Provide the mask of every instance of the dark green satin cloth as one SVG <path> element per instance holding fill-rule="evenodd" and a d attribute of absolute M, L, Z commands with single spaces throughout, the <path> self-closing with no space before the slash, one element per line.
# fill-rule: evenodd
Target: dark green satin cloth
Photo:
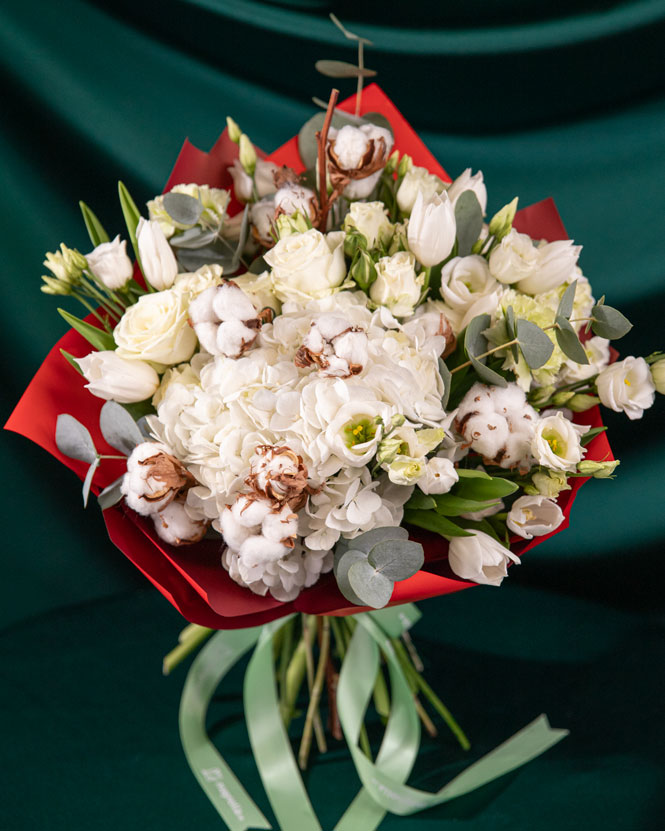
<path fill-rule="evenodd" d="M 366 55 L 380 82 L 453 177 L 467 166 L 484 170 L 492 212 L 518 193 L 523 205 L 553 195 L 571 236 L 584 245 L 581 263 L 596 290 L 633 319 L 635 329 L 619 344 L 622 354 L 645 354 L 665 344 L 665 117 L 665 0 L 620 3 L 586 0 L 429 3 L 224 0 L 61 0 L 5 0 L 0 9 L 2 298 L 3 416 L 8 414 L 49 348 L 65 330 L 54 299 L 39 293 L 42 255 L 62 242 L 89 250 L 76 202 L 87 200 L 113 234 L 123 228 L 114 190 L 121 177 L 139 202 L 160 191 L 185 136 L 204 149 L 213 145 L 229 113 L 267 151 L 291 136 L 310 113 L 309 96 L 326 97 L 330 83 L 312 69 L 317 58 L 351 59 L 354 51 L 326 18 L 330 10 L 375 42 Z M 571 736 L 540 760 L 472 797 L 413 818 L 387 818 L 385 829 L 631 829 L 663 828 L 663 578 L 665 411 L 662 399 L 636 424 L 610 412 L 606 418 L 615 454 L 623 460 L 616 482 L 589 482 L 576 502 L 572 528 L 530 553 L 499 590 L 482 588 L 421 604 L 425 614 L 416 631 L 433 683 L 469 732 L 478 756 L 545 710 L 555 726 L 570 727 Z M 217 819 L 190 775 L 178 745 L 177 708 L 182 676 L 160 677 L 161 656 L 174 642 L 182 620 L 106 540 L 96 507 L 82 511 L 78 482 L 52 459 L 17 436 L 3 435 L 5 533 L 0 654 L 4 828 L 18 829 L 218 828 Z M 226 757 L 267 812 L 241 720 L 241 674 L 235 672 L 211 714 Z M 352 765 L 340 748 L 314 766 L 307 780 L 324 827 L 330 828 L 356 790 Z M 447 737 L 427 742 L 413 784 L 434 789 L 458 772 L 465 760 Z"/>

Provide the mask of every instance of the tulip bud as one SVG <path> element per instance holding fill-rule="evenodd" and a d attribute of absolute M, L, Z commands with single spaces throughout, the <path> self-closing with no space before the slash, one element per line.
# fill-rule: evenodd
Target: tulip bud
<path fill-rule="evenodd" d="M 653 382 L 658 393 L 665 394 L 665 358 L 661 358 L 652 364 L 650 368 Z"/>
<path fill-rule="evenodd" d="M 159 291 L 170 288 L 173 284 L 178 272 L 176 259 L 157 220 L 147 221 L 141 216 L 136 230 L 136 234 L 142 271 L 146 279 L 151 286 Z"/>
<path fill-rule="evenodd" d="M 122 358 L 113 351 L 91 352 L 87 357 L 75 359 L 88 383 L 86 387 L 94 396 L 107 400 L 114 400 L 123 404 L 143 401 L 152 397 L 160 384 L 159 377 L 151 365 L 145 361 Z"/>
<path fill-rule="evenodd" d="M 389 157 L 384 169 L 387 174 L 393 174 L 397 168 L 399 161 L 399 157 L 400 155 L 398 150 L 395 150 Z"/>
<path fill-rule="evenodd" d="M 257 157 L 255 149 L 247 135 L 243 133 L 240 137 L 239 142 L 239 157 L 242 167 L 249 176 L 253 176 L 256 168 Z"/>
<path fill-rule="evenodd" d="M 227 116 L 226 118 L 227 128 L 228 135 L 231 141 L 237 144 L 239 143 L 242 133 L 238 125 L 231 117 Z"/>
<path fill-rule="evenodd" d="M 620 464 L 620 460 L 615 460 L 603 462 L 598 462 L 590 460 L 582 460 L 577 467 L 578 473 L 595 478 L 610 478 L 616 468 Z"/>
<path fill-rule="evenodd" d="M 446 193 L 435 195 L 425 201 L 419 192 L 414 205 L 408 225 L 407 235 L 410 249 L 422 265 L 426 267 L 431 267 L 439 264 L 451 253 L 456 237 L 456 221 L 453 207 Z"/>
<path fill-rule="evenodd" d="M 413 166 L 413 160 L 409 155 L 405 154 L 402 157 L 397 168 L 397 173 L 399 178 L 402 178 Z"/>
<path fill-rule="evenodd" d="M 518 200 L 516 196 L 510 203 L 506 205 L 491 218 L 489 225 L 489 233 L 494 236 L 497 241 L 499 241 L 508 234 L 511 229 L 517 208 Z"/>
<path fill-rule="evenodd" d="M 356 255 L 355 260 L 350 268 L 349 275 L 363 291 L 367 291 L 371 285 L 375 282 L 377 275 L 376 267 L 371 257 L 366 251 L 359 248 Z"/>

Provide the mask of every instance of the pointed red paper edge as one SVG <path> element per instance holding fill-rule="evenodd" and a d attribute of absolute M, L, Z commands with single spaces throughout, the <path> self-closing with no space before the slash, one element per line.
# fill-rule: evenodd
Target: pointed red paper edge
<path fill-rule="evenodd" d="M 315 586 L 302 592 L 294 602 L 286 603 L 255 595 L 235 583 L 219 565 L 220 544 L 206 541 L 196 546 L 175 548 L 162 542 L 156 535 L 151 522 L 119 505 L 103 513 L 110 539 L 188 620 L 213 628 L 238 628 L 257 625 L 292 612 L 351 614 L 362 610 L 349 604 L 340 593 L 332 575 L 323 576 Z M 61 348 L 79 358 L 89 353 L 91 347 L 72 329 L 52 348 L 4 427 L 35 441 L 83 479 L 88 465 L 63 456 L 55 445 L 55 421 L 63 407 L 88 427 L 98 448 L 113 453 L 100 435 L 98 424 L 102 401 L 86 392 L 83 379 L 60 354 Z M 426 549 L 426 567 L 411 578 L 396 584 L 390 605 L 411 602 L 464 589 L 477 584 L 457 579 L 447 566 L 447 543 L 436 535 L 421 532 L 416 535 Z M 225 130 L 209 153 L 203 153 L 186 140 L 164 190 L 179 184 L 195 183 L 228 188 L 232 182 L 226 169 L 238 155 Z M 362 112 L 380 112 L 388 118 L 394 131 L 396 148 L 412 157 L 414 162 L 448 181 L 448 175 L 376 83 L 364 90 Z M 568 238 L 552 198 L 520 210 L 515 219 L 515 228 L 532 236 L 551 241 Z M 266 158 L 303 170 L 297 151 L 297 138 L 292 139 Z M 95 477 L 95 492 L 113 482 L 124 470 L 123 462 L 106 462 Z M 572 479 L 572 489 L 561 494 L 558 501 L 565 515 L 565 522 L 551 536 L 566 528 L 577 491 L 587 479 Z M 601 434 L 588 445 L 586 459 L 613 459 L 605 434 Z M 579 422 L 599 426 L 602 421 L 597 407 L 581 416 Z M 512 548 L 519 555 L 548 538 L 517 542 Z M 355 96 L 339 104 L 340 109 L 353 112 Z M 67 391 L 67 403 L 63 406 L 63 389 Z"/>

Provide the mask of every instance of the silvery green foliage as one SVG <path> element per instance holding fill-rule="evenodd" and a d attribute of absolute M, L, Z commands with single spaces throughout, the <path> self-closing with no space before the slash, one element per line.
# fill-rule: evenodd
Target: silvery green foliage
<path fill-rule="evenodd" d="M 144 441 L 141 431 L 132 417 L 123 406 L 114 401 L 107 401 L 102 408 L 100 414 L 100 430 L 107 443 L 125 455 L 130 455 L 135 446 Z"/>
<path fill-rule="evenodd" d="M 203 210 L 203 206 L 200 200 L 186 194 L 169 192 L 163 196 L 163 204 L 164 208 L 171 218 L 177 223 L 183 225 L 193 225 L 197 223 Z"/>
<path fill-rule="evenodd" d="M 70 414 L 60 414 L 57 419 L 55 440 L 59 451 L 65 456 L 86 462 L 90 464 L 94 462 L 98 454 L 91 436 L 87 428 Z"/>
<path fill-rule="evenodd" d="M 481 233 L 483 221 L 482 208 L 474 192 L 469 189 L 461 193 L 455 204 L 455 213 L 457 244 L 457 255 L 462 257 L 470 254 Z"/>

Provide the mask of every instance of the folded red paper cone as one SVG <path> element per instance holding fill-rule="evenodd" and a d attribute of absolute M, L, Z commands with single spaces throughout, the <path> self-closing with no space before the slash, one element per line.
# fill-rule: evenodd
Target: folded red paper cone
<path fill-rule="evenodd" d="M 362 611 L 342 597 L 332 574 L 324 575 L 315 586 L 304 590 L 294 602 L 281 603 L 270 596 L 258 596 L 234 582 L 220 564 L 221 543 L 207 540 L 192 546 L 173 547 L 165 543 L 155 534 L 152 522 L 120 505 L 103 512 L 110 539 L 189 621 L 213 628 L 238 628 L 256 625 L 295 612 L 344 614 Z M 88 427 L 99 450 L 108 448 L 99 431 L 99 412 L 104 402 L 86 391 L 83 379 L 61 355 L 61 348 L 78 358 L 90 352 L 89 344 L 72 329 L 50 351 L 5 426 L 37 443 L 83 478 L 88 465 L 63 456 L 55 446 L 56 417 L 65 410 Z M 412 577 L 395 584 L 391 604 L 406 603 L 457 591 L 475 584 L 454 577 L 447 563 L 447 542 L 435 534 L 414 529 L 412 537 L 424 545 L 426 562 L 424 568 Z M 231 180 L 226 168 L 238 154 L 225 132 L 208 154 L 185 142 L 166 187 L 193 182 L 228 188 Z M 364 91 L 362 113 L 379 112 L 388 118 L 394 131 L 396 149 L 411 156 L 415 163 L 449 181 L 446 173 L 380 88 L 374 83 Z M 536 239 L 556 240 L 568 238 L 553 201 L 548 199 L 519 211 L 513 225 Z M 266 158 L 302 171 L 296 138 L 292 139 Z M 105 461 L 94 478 L 96 493 L 124 473 L 123 462 Z M 575 495 L 586 479 L 574 478 L 570 489 L 557 498 L 565 516 L 564 522 L 551 536 L 566 528 Z M 605 434 L 600 434 L 587 446 L 586 460 L 613 459 Z M 602 424 L 598 407 L 579 416 L 578 421 L 596 427 Z M 547 536 L 518 542 L 511 548 L 518 556 L 543 541 Z M 354 96 L 338 106 L 352 112 L 356 101 Z M 66 401 L 61 393 L 67 389 Z"/>

